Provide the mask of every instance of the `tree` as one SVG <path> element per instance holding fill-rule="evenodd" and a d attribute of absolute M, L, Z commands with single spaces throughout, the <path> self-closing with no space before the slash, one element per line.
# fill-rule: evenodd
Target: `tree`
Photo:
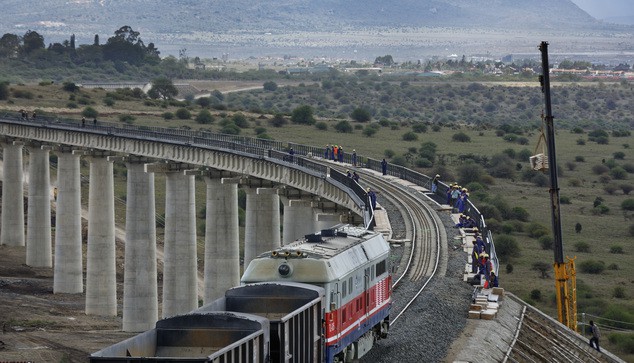
<path fill-rule="evenodd" d="M 128 62 L 128 63 L 137 65 L 142 63 L 146 54 L 146 48 L 139 36 L 141 34 L 135 31 L 129 26 L 123 26 L 115 32 L 114 36 L 109 38 L 107 42 L 103 47 L 103 51 L 104 59 L 115 61 Z"/>
<path fill-rule="evenodd" d="M 17 57 L 20 47 L 21 42 L 20 37 L 14 34 L 6 33 L 0 39 L 0 58 L 12 58 Z"/>
<path fill-rule="evenodd" d="M 350 115 L 350 117 L 354 120 L 358 122 L 367 122 L 371 120 L 371 116 L 369 112 L 366 110 L 362 108 L 356 108 Z"/>
<path fill-rule="evenodd" d="M 178 90 L 170 79 L 163 77 L 152 80 L 152 87 L 148 92 L 148 96 L 154 99 L 159 99 L 157 98 L 166 99 L 171 99 L 178 94 Z"/>
<path fill-rule="evenodd" d="M 75 39 L 75 34 L 72 34 L 70 38 L 70 48 L 74 50 L 76 48 Z"/>
<path fill-rule="evenodd" d="M 39 34 L 35 31 L 28 30 L 23 37 L 23 45 L 22 49 L 25 54 L 29 54 L 37 50 L 45 48 L 44 37 Z"/>
<path fill-rule="evenodd" d="M 386 66 L 390 66 L 394 64 L 395 63 L 392 56 L 390 55 L 384 55 L 386 56 L 382 56 L 376 57 L 376 58 L 374 62 L 376 64 L 381 64 Z"/>
<path fill-rule="evenodd" d="M 313 125 L 316 121 L 313 115 L 314 112 L 312 107 L 308 105 L 303 105 L 296 108 L 292 111 L 291 119 L 292 123 L 301 124 Z"/>
<path fill-rule="evenodd" d="M 264 82 L 263 87 L 264 90 L 269 91 L 273 91 L 277 90 L 278 86 L 276 82 L 272 81 L 266 81 L 268 82 Z"/>
<path fill-rule="evenodd" d="M 99 36 L 98 34 L 95 34 L 93 44 L 94 46 L 98 46 L 100 45 L 100 41 Z"/>

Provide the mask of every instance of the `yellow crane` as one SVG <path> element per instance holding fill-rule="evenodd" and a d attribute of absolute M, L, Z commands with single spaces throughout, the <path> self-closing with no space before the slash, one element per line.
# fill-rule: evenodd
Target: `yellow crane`
<path fill-rule="evenodd" d="M 545 103 L 545 114 L 547 154 L 547 167 L 550 177 L 550 193 L 552 224 L 554 236 L 554 266 L 558 316 L 558 320 L 572 330 L 577 331 L 576 275 L 574 258 L 568 258 L 564 261 L 563 245 L 560 212 L 559 188 L 557 178 L 557 169 L 554 134 L 555 136 L 550 93 L 549 67 L 548 56 L 548 42 L 541 42 L 540 47 L 542 62 L 542 75 L 540 81 Z M 546 164 L 543 159 L 542 167 Z"/>

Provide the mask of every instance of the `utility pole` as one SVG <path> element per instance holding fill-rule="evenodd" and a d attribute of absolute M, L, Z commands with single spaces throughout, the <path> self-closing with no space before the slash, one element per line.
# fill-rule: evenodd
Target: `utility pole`
<path fill-rule="evenodd" d="M 546 135 L 550 181 L 550 190 L 549 188 L 551 207 L 552 227 L 554 235 L 554 267 L 556 282 L 556 289 L 558 316 L 559 321 L 575 331 L 577 326 L 576 319 L 576 291 L 574 259 L 569 259 L 568 263 L 564 262 L 559 193 L 555 145 L 554 118 L 552 114 L 549 73 L 548 50 L 548 43 L 543 41 L 539 48 L 541 52 L 542 60 L 542 74 L 540 81 L 544 95 L 545 107 L 545 111 Z"/>

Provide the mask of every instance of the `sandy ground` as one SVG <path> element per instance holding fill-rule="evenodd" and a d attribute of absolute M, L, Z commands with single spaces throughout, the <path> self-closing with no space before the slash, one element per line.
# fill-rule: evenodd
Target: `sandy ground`
<path fill-rule="evenodd" d="M 84 313 L 85 303 L 85 294 L 53 294 L 53 271 L 49 268 L 33 268 L 25 265 L 26 257 L 26 247 L 0 246 L 0 323 L 3 331 L 0 337 L 0 362 L 22 361 L 41 362 L 87 362 L 89 354 L 135 334 L 121 332 L 121 316 L 112 317 L 89 316 Z M 118 281 L 118 301 L 121 305 L 122 281 Z"/>

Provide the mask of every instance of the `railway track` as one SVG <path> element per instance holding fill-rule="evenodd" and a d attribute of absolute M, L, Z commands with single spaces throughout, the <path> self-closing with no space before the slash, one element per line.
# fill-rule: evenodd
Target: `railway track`
<path fill-rule="evenodd" d="M 399 319 L 404 316 L 415 301 L 425 290 L 429 284 L 436 275 L 444 275 L 447 257 L 446 244 L 446 232 L 435 211 L 428 203 L 427 198 L 423 194 L 408 187 L 394 182 L 393 178 L 378 175 L 360 169 L 356 171 L 361 175 L 361 184 L 365 187 L 369 187 L 378 192 L 381 200 L 386 200 L 398 210 L 405 224 L 406 247 L 395 275 L 394 289 L 397 302 L 394 306 L 391 325 L 396 324 Z M 344 172 L 345 167 L 328 165 L 333 168 Z M 406 288 L 404 293 L 400 293 L 400 287 L 405 284 L 410 285 Z"/>

